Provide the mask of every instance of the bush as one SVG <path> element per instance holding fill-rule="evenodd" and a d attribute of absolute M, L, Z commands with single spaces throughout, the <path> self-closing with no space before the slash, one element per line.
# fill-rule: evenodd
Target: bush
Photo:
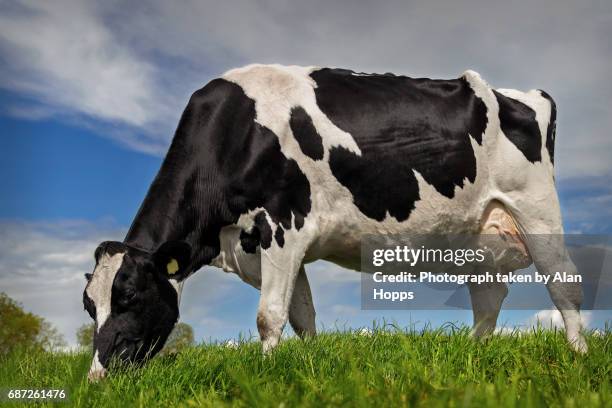
<path fill-rule="evenodd" d="M 194 345 L 194 336 L 192 327 L 188 324 L 181 322 L 176 324 L 176 325 L 169 336 L 164 347 L 160 353 L 163 354 L 173 354 L 178 353 L 182 349 L 186 347 Z"/>
<path fill-rule="evenodd" d="M 18 347 L 29 348 L 39 348 L 47 350 L 53 350 L 65 346 L 65 342 L 59 331 L 41 317 L 23 310 L 22 306 L 17 302 L 4 293 L 0 291 L 0 355 L 6 355 Z"/>
<path fill-rule="evenodd" d="M 77 339 L 78 344 L 83 348 L 88 350 L 93 351 L 93 338 L 95 327 L 95 323 L 91 323 L 87 324 L 84 324 L 78 328 L 76 333 Z"/>

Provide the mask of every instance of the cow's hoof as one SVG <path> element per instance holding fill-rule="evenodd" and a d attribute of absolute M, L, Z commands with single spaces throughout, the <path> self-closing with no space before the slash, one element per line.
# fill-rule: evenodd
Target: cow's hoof
<path fill-rule="evenodd" d="M 104 378 L 106 375 L 106 370 L 104 369 L 101 369 L 97 370 L 90 370 L 88 374 L 88 378 L 89 382 L 97 382 Z"/>
<path fill-rule="evenodd" d="M 573 339 L 569 339 L 571 347 L 574 351 L 580 354 L 586 354 L 588 351 L 588 346 L 585 339 L 583 335 L 579 335 Z"/>
<path fill-rule="evenodd" d="M 264 355 L 267 356 L 271 355 L 273 351 L 279 343 L 278 339 L 274 338 L 269 338 L 262 340 L 262 350 Z"/>

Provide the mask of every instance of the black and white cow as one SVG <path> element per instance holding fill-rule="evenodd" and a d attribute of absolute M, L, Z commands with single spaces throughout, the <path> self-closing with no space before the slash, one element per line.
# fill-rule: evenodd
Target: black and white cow
<path fill-rule="evenodd" d="M 130 361 L 140 360 L 159 351 L 178 318 L 181 289 L 185 278 L 207 264 L 238 274 L 244 281 L 262 290 L 256 321 L 265 352 L 276 346 L 287 319 L 300 336 L 315 334 L 315 314 L 304 264 L 323 258 L 351 269 L 359 269 L 360 241 L 365 234 L 432 233 L 508 233 L 518 237 L 542 274 L 551 273 L 563 261 L 569 274 L 577 273 L 566 254 L 551 254 L 544 245 L 529 241 L 528 234 L 563 234 L 559 204 L 554 183 L 553 157 L 556 109 L 553 100 L 543 91 L 494 90 L 473 70 L 453 80 L 415 79 L 403 76 L 354 73 L 350 70 L 274 65 L 253 65 L 229 71 L 193 94 L 183 114 L 168 153 L 124 241 L 102 243 L 95 253 L 96 265 L 84 292 L 84 306 L 96 323 L 91 379 L 103 376 L 112 355 Z M 555 304 L 562 312 L 568 339 L 576 350 L 586 351 L 580 320 L 581 287 L 548 283 L 548 289 Z M 502 283 L 471 289 L 476 335 L 490 332 L 495 326 L 498 313 L 508 288 Z"/>

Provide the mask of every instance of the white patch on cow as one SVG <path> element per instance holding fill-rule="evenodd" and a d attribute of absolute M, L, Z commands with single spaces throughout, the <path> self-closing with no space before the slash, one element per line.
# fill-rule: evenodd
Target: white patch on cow
<path fill-rule="evenodd" d="M 225 73 L 223 78 L 239 85 L 248 97 L 254 100 L 256 105 L 256 122 L 266 126 L 282 140 L 282 136 L 286 134 L 285 130 L 288 122 L 291 109 L 296 106 L 296 102 L 301 102 L 311 97 L 314 98 L 313 88 L 315 84 L 309 75 L 317 67 L 306 67 L 271 65 L 259 65 L 255 64 Z"/>
<path fill-rule="evenodd" d="M 106 370 L 101 363 L 99 359 L 99 353 L 96 349 L 92 362 L 92 364 L 89 371 L 88 376 L 89 381 L 96 381 L 104 377 L 106 373 Z"/>
<path fill-rule="evenodd" d="M 173 287 L 177 294 L 177 306 L 180 306 L 180 303 L 183 286 L 184 280 L 179 282 L 177 280 L 170 278 L 168 280 L 172 287 Z"/>
<path fill-rule="evenodd" d="M 280 139 L 281 151 L 289 158 L 305 157 L 295 139 L 290 133 L 288 124 L 292 108 L 300 106 L 308 113 L 321 137 L 324 148 L 324 160 L 327 160 L 329 148 L 336 146 L 341 146 L 360 156 L 361 152 L 351 135 L 335 126 L 318 107 L 314 91 L 316 84 L 309 75 L 319 67 L 308 67 L 255 64 L 229 71 L 223 75 L 223 78 L 240 86 L 248 97 L 254 100 L 256 104 L 256 122 L 266 127 L 275 133 Z"/>
<path fill-rule="evenodd" d="M 248 233 L 252 232 L 252 228 L 254 227 L 254 220 L 255 216 L 260 212 L 266 210 L 262 207 L 258 207 L 245 213 L 240 215 L 238 220 L 235 224 Z"/>
<path fill-rule="evenodd" d="M 111 300 L 112 288 L 115 277 L 123 261 L 124 253 L 117 253 L 112 256 L 106 254 L 102 254 L 93 274 L 92 278 L 86 289 L 87 295 L 91 298 L 95 305 L 96 309 L 96 315 L 97 331 L 101 328 L 111 313 Z"/>
<path fill-rule="evenodd" d="M 245 282 L 254 287 L 259 289 L 261 281 L 261 273 L 260 255 L 259 251 L 254 254 L 248 253 L 244 251 L 240 242 L 240 234 L 242 229 L 236 226 L 227 226 L 221 229 L 220 238 L 220 254 L 214 258 L 211 265 L 216 266 L 222 269 L 227 273 L 235 273 Z"/>
<path fill-rule="evenodd" d="M 461 77 L 465 79 L 470 85 L 473 90 L 475 91 L 476 95 L 482 98 L 482 92 L 490 91 L 491 88 L 489 84 L 483 79 L 479 73 L 473 70 L 467 70 L 462 73 Z"/>
<path fill-rule="evenodd" d="M 365 73 L 351 72 L 351 75 L 354 76 L 364 76 L 362 77 L 377 76 L 382 74 L 370 73 Z"/>
<path fill-rule="evenodd" d="M 475 95 L 483 101 L 487 109 L 487 126 L 482 137 L 484 146 L 492 145 L 495 141 L 498 128 L 499 130 L 499 110 L 497 101 L 490 85 L 476 72 L 471 70 L 467 70 L 461 75 L 469 84 Z"/>
<path fill-rule="evenodd" d="M 259 270 L 260 272 L 259 257 L 259 253 L 255 254 L 249 254 L 243 251 L 240 239 L 240 235 L 241 231 L 251 233 L 255 224 L 254 218 L 260 212 L 266 210 L 261 206 L 240 215 L 238 220 L 235 225 L 227 226 L 222 228 L 219 236 L 220 244 L 220 253 L 211 261 L 211 265 L 221 268 L 225 273 L 235 273 L 244 281 L 258 288 L 259 284 L 252 284 L 260 281 Z M 253 258 L 253 262 L 249 261 Z"/>

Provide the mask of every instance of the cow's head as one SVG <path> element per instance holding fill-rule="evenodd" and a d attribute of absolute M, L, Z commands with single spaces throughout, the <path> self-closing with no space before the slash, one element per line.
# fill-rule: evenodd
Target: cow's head
<path fill-rule="evenodd" d="M 178 281 L 187 273 L 186 269 L 189 264 L 191 249 L 189 245 L 183 242 L 174 241 L 163 244 L 153 254 L 119 242 L 102 242 L 95 252 L 96 265 L 93 274 L 86 274 L 88 282 L 83 295 L 84 307 L 95 321 L 94 344 L 94 357 L 88 377 L 93 380 L 103 377 L 113 356 L 125 362 L 139 362 L 156 354 L 163 346 L 178 318 L 179 286 Z"/>

